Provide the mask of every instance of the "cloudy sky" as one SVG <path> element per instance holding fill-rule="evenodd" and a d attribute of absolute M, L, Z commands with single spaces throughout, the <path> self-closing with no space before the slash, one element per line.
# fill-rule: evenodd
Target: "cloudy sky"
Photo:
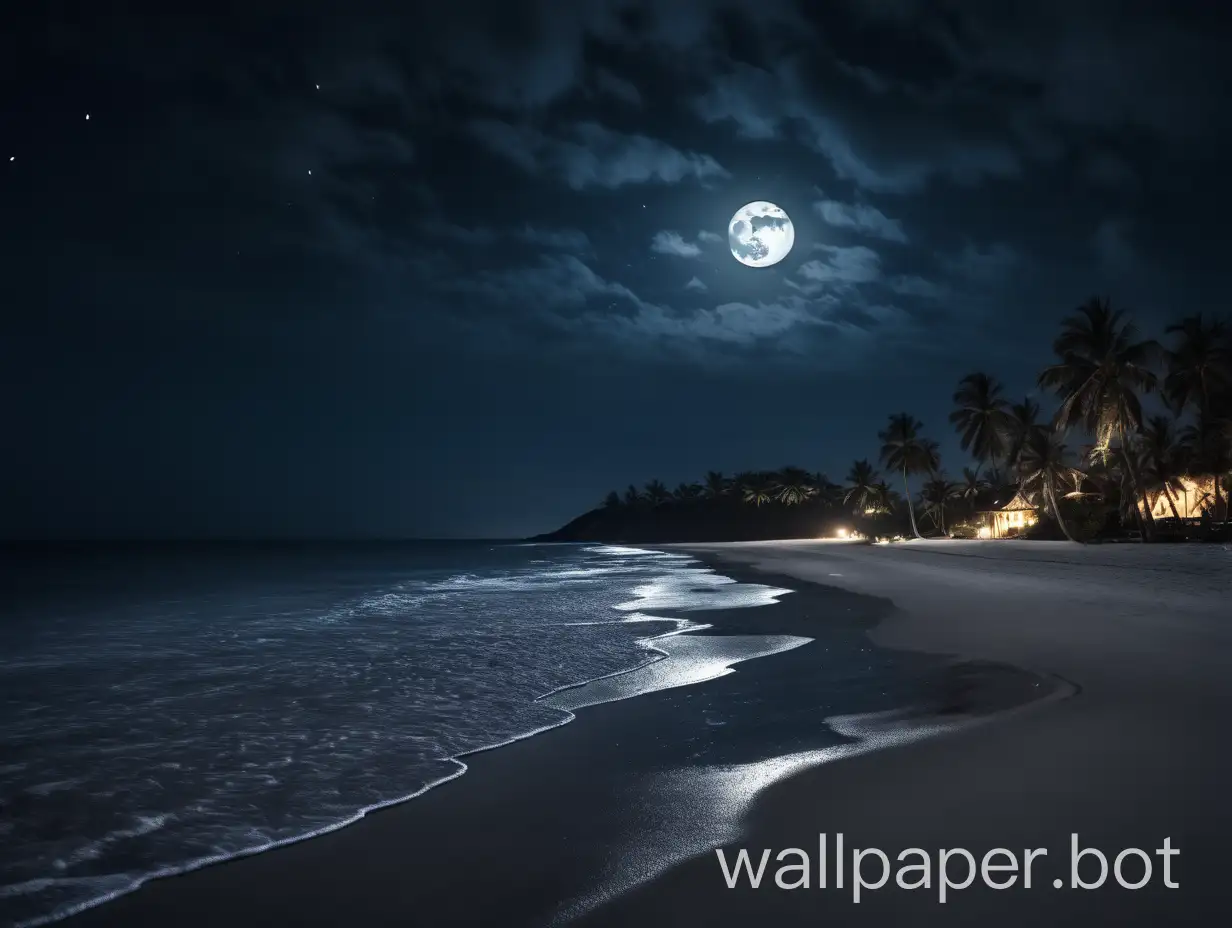
<path fill-rule="evenodd" d="M 247 12 L 241 20 L 184 14 L 105 16 L 96 5 L 57 4 L 55 18 L 29 12 L 0 43 L 0 214 L 5 311 L 0 327 L 6 445 L 0 490 L 0 532 L 8 536 L 243 535 L 515 536 L 553 528 L 625 483 L 794 464 L 842 478 L 854 457 L 876 456 L 876 433 L 891 412 L 921 417 L 953 473 L 964 464 L 946 420 L 955 381 L 976 368 L 996 373 L 1017 397 L 1031 391 L 1060 319 L 1091 294 L 1109 295 L 1153 334 L 1182 312 L 1224 312 L 1229 193 L 1228 30 L 1215 3 L 1005 2 L 634 0 L 454 1 L 392 13 Z M 795 250 L 773 269 L 744 268 L 726 246 L 728 217 L 755 198 L 777 202 L 796 223 Z"/>

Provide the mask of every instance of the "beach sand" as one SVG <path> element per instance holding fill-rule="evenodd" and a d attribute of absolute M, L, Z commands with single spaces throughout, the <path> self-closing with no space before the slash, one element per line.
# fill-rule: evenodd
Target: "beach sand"
<path fill-rule="evenodd" d="M 1232 913 L 1228 725 L 1232 679 L 1232 553 L 1218 546 L 1115 546 L 1081 548 L 1065 544 L 940 542 L 885 546 L 852 546 L 822 543 L 760 543 L 686 548 L 700 555 L 892 599 L 898 608 L 871 635 L 886 646 L 978 656 L 1062 676 L 1081 687 L 1080 695 L 958 734 L 811 769 L 768 790 L 754 808 L 738 847 L 816 849 L 818 832 L 844 833 L 849 846 L 934 849 L 1049 848 L 1048 865 L 1031 889 L 970 888 L 939 904 L 934 893 L 887 888 L 867 894 L 857 906 L 840 890 L 723 889 L 715 855 L 700 857 L 594 914 L 584 925 L 666 924 L 1085 925 L 1227 924 Z M 1181 853 L 1172 860 L 1176 889 L 1166 889 L 1159 874 L 1140 891 L 1107 885 L 1092 891 L 1051 886 L 1053 875 L 1069 880 L 1070 835 L 1075 831 L 1084 845 L 1115 854 L 1125 848 L 1158 849 L 1166 836 Z"/>
<path fill-rule="evenodd" d="M 691 614 L 715 626 L 708 634 L 804 635 L 826 621 L 844 648 L 859 649 L 867 633 L 887 649 L 870 650 L 904 689 L 867 694 L 867 711 L 904 702 L 925 683 L 930 719 L 985 719 L 937 737 L 817 764 L 853 746 L 825 727 L 827 653 L 806 645 L 745 663 L 718 679 L 579 710 L 577 722 L 469 759 L 467 775 L 327 836 L 161 881 L 71 918 L 70 925 L 534 925 L 569 919 L 583 925 L 772 924 L 1202 924 L 1227 922 L 1228 813 L 1226 723 L 1230 692 L 1232 556 L 1218 547 L 1097 549 L 1035 544 L 844 545 L 820 543 L 752 543 L 685 547 L 731 576 L 796 589 L 774 607 Z M 848 846 L 934 849 L 1049 848 L 1032 889 L 957 891 L 941 905 L 934 891 L 869 891 L 857 906 L 840 890 L 726 889 L 713 847 L 816 849 L 822 833 L 844 833 Z M 1076 830 L 1086 845 L 1115 853 L 1125 847 L 1157 848 L 1167 836 L 1180 851 L 1171 868 L 1180 889 L 1164 889 L 1160 877 L 1139 891 L 1052 889 L 1053 875 L 1069 876 L 1069 835 Z"/>

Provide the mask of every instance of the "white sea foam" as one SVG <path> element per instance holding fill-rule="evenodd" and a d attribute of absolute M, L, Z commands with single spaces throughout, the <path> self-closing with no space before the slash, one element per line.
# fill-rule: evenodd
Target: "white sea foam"
<path fill-rule="evenodd" d="M 706 568 L 683 569 L 636 586 L 633 590 L 634 599 L 617 605 L 617 609 L 630 611 L 659 610 L 690 611 L 698 610 L 755 607 L 773 604 L 782 596 L 792 592 L 791 590 L 756 584 L 742 584 Z"/>
<path fill-rule="evenodd" d="M 650 661 L 632 670 L 619 672 L 579 686 L 568 688 L 544 698 L 544 702 L 558 708 L 572 710 L 656 691 L 695 684 L 727 675 L 738 662 L 773 655 L 805 644 L 813 639 L 795 636 L 729 636 L 699 637 L 686 634 L 691 629 L 684 629 L 685 634 L 674 632 L 648 641 L 665 659 Z"/>

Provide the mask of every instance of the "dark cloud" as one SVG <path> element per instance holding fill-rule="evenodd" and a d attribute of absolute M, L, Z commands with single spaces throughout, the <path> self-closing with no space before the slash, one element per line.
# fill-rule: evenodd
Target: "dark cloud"
<path fill-rule="evenodd" d="M 651 251 L 657 254 L 686 258 L 700 258 L 703 254 L 703 246 L 720 243 L 725 240 L 721 235 L 705 230 L 699 231 L 695 241 L 687 239 L 680 233 L 674 230 L 660 230 L 654 234 L 651 243 Z"/>
<path fill-rule="evenodd" d="M 824 253 L 824 259 L 811 259 L 799 267 L 799 274 L 807 280 L 822 283 L 832 282 L 843 283 L 867 283 L 879 279 L 881 275 L 881 263 L 879 255 L 871 249 L 864 246 L 842 246 L 818 245 L 817 249 Z"/>
<path fill-rule="evenodd" d="M 956 254 L 945 257 L 942 263 L 951 274 L 977 283 L 1002 280 L 1010 271 L 1020 264 L 1022 256 L 1011 246 L 1005 243 L 998 242 L 981 246 L 968 243 Z"/>
<path fill-rule="evenodd" d="M 802 326 L 816 325 L 817 321 L 804 304 L 784 299 L 780 302 L 751 305 L 737 302 L 720 304 L 711 309 L 676 313 L 659 306 L 644 305 L 630 318 L 616 317 L 615 327 L 635 331 L 642 337 L 673 340 L 681 342 L 714 341 L 750 346 L 762 339 L 780 339 Z"/>
<path fill-rule="evenodd" d="M 710 155 L 682 151 L 646 135 L 618 133 L 591 121 L 572 125 L 562 137 L 551 136 L 536 128 L 491 119 L 474 121 L 469 128 L 477 140 L 527 173 L 554 175 L 575 191 L 596 186 L 610 188 L 650 182 L 677 183 L 686 179 L 708 181 L 729 177 L 728 172 Z"/>
<path fill-rule="evenodd" d="M 876 207 L 862 203 L 849 204 L 829 199 L 823 199 L 814 203 L 814 209 L 820 218 L 829 225 L 841 229 L 849 229 L 893 242 L 906 243 L 907 237 L 899 220 L 889 218 Z"/>
<path fill-rule="evenodd" d="M 944 287 L 918 275 L 908 274 L 894 277 L 888 283 L 891 290 L 895 293 L 903 296 L 934 300 L 942 299 L 946 292 Z"/>
<path fill-rule="evenodd" d="M 1109 151 L 1102 150 L 1091 153 L 1085 161 L 1084 170 L 1086 178 L 1093 184 L 1115 190 L 1122 190 L 1136 188 L 1139 182 L 1137 174 L 1125 159 Z"/>
<path fill-rule="evenodd" d="M 632 106 L 639 106 L 643 103 L 641 93 L 633 82 L 618 75 L 605 68 L 598 68 L 595 73 L 595 86 L 601 92 Z"/>
<path fill-rule="evenodd" d="M 708 123 L 733 123 L 739 136 L 750 140 L 791 138 L 824 156 L 835 176 L 869 192 L 904 193 L 920 190 L 936 175 L 964 184 L 976 184 L 989 177 L 1015 177 L 1021 170 L 1020 157 L 1008 143 L 969 132 L 920 108 L 907 97 L 860 99 L 867 94 L 866 81 L 848 76 L 829 62 L 843 94 L 837 93 L 816 62 L 806 59 L 788 59 L 770 70 L 739 63 L 712 80 L 710 88 L 695 101 L 697 112 Z"/>
<path fill-rule="evenodd" d="M 1115 273 L 1123 273 L 1132 269 L 1137 261 L 1135 250 L 1129 240 L 1128 222 L 1123 219 L 1109 219 L 1100 223 L 1091 240 L 1098 260 L 1103 269 Z"/>
<path fill-rule="evenodd" d="M 449 282 L 449 288 L 484 296 L 496 302 L 534 308 L 542 317 L 563 310 L 583 308 L 594 299 L 605 300 L 611 305 L 618 301 L 636 307 L 643 303 L 627 286 L 604 279 L 579 257 L 567 254 L 543 254 L 534 265 L 484 271 L 472 277 Z"/>
<path fill-rule="evenodd" d="M 582 254 L 591 250 L 591 244 L 586 234 L 579 229 L 541 227 L 528 223 L 506 229 L 497 229 L 487 226 L 465 227 L 446 220 L 426 219 L 420 223 L 421 233 L 426 240 L 443 239 L 465 245 L 489 246 L 504 242 L 516 242 L 541 248 L 556 249 Z"/>
<path fill-rule="evenodd" d="M 701 248 L 696 243 L 685 241 L 678 231 L 664 230 L 655 234 L 651 244 L 651 250 L 659 254 L 688 258 L 695 258 L 701 256 Z"/>

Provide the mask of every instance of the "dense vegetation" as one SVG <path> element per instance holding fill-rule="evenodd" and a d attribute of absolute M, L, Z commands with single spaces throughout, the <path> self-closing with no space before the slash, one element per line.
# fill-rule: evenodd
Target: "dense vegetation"
<path fill-rule="evenodd" d="M 569 540 L 647 541 L 815 537 L 853 530 L 868 535 L 972 535 L 976 529 L 976 512 L 1000 504 L 1020 490 L 1042 517 L 1031 534 L 1075 540 L 1132 533 L 1145 541 L 1182 535 L 1212 537 L 1227 533 L 1232 482 L 1232 337 L 1224 323 L 1194 315 L 1166 328 L 1163 341 L 1140 338 L 1132 323 L 1104 299 L 1091 299 L 1065 320 L 1053 346 L 1055 361 L 1039 374 L 1039 387 L 1056 397 L 1058 408 L 1047 421 L 1034 400 L 1010 401 L 998 379 L 979 371 L 959 380 L 949 418 L 972 461 L 955 480 L 943 470 L 936 441 L 926 436 L 924 425 L 909 413 L 892 414 L 879 434 L 878 460 L 854 460 L 842 483 L 797 467 L 725 475 L 711 471 L 698 483 L 683 483 L 671 490 L 658 480 L 609 494 L 602 505 L 545 538 Z M 1162 496 L 1174 517 L 1183 475 L 1203 486 L 1199 525 L 1185 525 L 1179 517 L 1158 521 L 1150 513 Z M 1144 413 L 1143 398 L 1157 396 L 1160 413 Z"/>

